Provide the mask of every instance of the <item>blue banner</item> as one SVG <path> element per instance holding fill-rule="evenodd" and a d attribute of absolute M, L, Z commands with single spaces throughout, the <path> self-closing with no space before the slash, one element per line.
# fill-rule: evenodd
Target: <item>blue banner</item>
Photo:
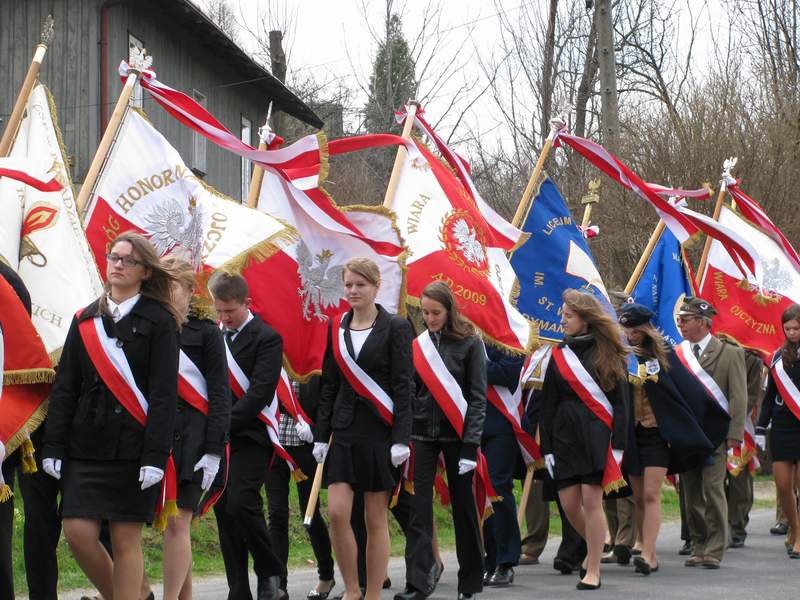
<path fill-rule="evenodd" d="M 523 231 L 532 234 L 525 244 L 513 253 L 510 260 L 521 286 L 516 307 L 539 327 L 539 336 L 545 340 L 560 341 L 564 334 L 560 324 L 562 303 L 561 294 L 567 288 L 581 289 L 593 293 L 613 315 L 613 310 L 607 298 L 607 293 L 587 243 L 577 226 L 556 186 L 550 179 L 545 178 L 522 226 Z"/>
<path fill-rule="evenodd" d="M 676 325 L 675 315 L 685 296 L 692 296 L 692 289 L 684 266 L 679 242 L 671 232 L 665 228 L 630 296 L 634 301 L 651 309 L 655 314 L 653 322 L 671 345 L 679 344 L 683 339 Z"/>

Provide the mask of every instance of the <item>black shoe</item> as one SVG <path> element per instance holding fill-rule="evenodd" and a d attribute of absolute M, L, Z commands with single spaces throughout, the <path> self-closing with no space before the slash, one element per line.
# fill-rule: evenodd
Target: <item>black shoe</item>
<path fill-rule="evenodd" d="M 436 570 L 436 574 L 434 578 L 435 582 L 435 584 L 438 584 L 440 580 L 444 570 L 444 564 L 443 562 L 441 563 L 436 563 L 435 566 Z"/>
<path fill-rule="evenodd" d="M 491 570 L 486 570 L 484 573 L 483 581 L 483 585 L 486 586 L 490 585 L 490 583 L 491 579 L 495 572 L 494 568 Z"/>
<path fill-rule="evenodd" d="M 613 549 L 614 556 L 616 557 L 616 562 L 621 565 L 627 565 L 630 563 L 631 555 L 631 549 L 629 546 L 619 545 L 615 545 Z"/>
<path fill-rule="evenodd" d="M 589 584 L 582 582 L 584 581 L 579 581 L 575 588 L 578 590 L 598 590 L 601 586 L 601 580 L 596 584 Z"/>
<path fill-rule="evenodd" d="M 783 523 L 777 522 L 774 526 L 770 528 L 770 533 L 774 535 L 786 535 L 788 532 L 788 525 Z"/>
<path fill-rule="evenodd" d="M 257 592 L 257 600 L 280 600 L 280 576 L 271 576 L 269 577 L 258 577 Z"/>
<path fill-rule="evenodd" d="M 556 557 L 553 562 L 553 568 L 558 571 L 563 575 L 570 575 L 576 569 L 575 565 L 570 562 L 566 559 L 558 557 Z"/>
<path fill-rule="evenodd" d="M 327 592 L 320 592 L 315 589 L 310 590 L 306 596 L 307 600 L 327 600 L 336 584 L 335 579 L 330 580 L 331 585 Z"/>
<path fill-rule="evenodd" d="M 587 574 L 587 570 L 583 567 L 581 566 L 579 569 L 579 579 L 583 579 L 586 575 Z"/>
<path fill-rule="evenodd" d="M 391 587 L 391 579 L 387 576 L 384 580 L 382 585 L 382 589 L 390 589 Z"/>
<path fill-rule="evenodd" d="M 498 587 L 507 586 L 513 583 L 514 579 L 514 571 L 512 567 L 508 567 L 498 566 L 490 580 L 488 585 Z"/>
<path fill-rule="evenodd" d="M 691 556 L 693 551 L 693 547 L 691 541 L 685 541 L 684 545 L 679 549 L 678 554 L 682 556 Z"/>
<path fill-rule="evenodd" d="M 602 553 L 605 554 L 609 552 L 613 549 L 613 546 L 611 544 L 605 543 L 604 544 Z"/>
<path fill-rule="evenodd" d="M 394 600 L 423 600 L 430 595 L 416 589 L 410 585 L 406 585 L 404 592 L 400 593 L 394 595 Z"/>
<path fill-rule="evenodd" d="M 732 538 L 730 543 L 728 547 L 736 549 L 737 548 L 743 548 L 745 545 L 745 540 L 742 538 Z"/>
<path fill-rule="evenodd" d="M 637 556 L 642 554 L 642 552 L 641 548 L 637 548 L 635 547 L 631 549 L 631 555 L 633 556 Z"/>
<path fill-rule="evenodd" d="M 655 566 L 651 566 L 650 563 L 640 556 L 633 557 L 633 561 L 635 568 L 635 572 L 640 573 L 644 575 L 649 575 L 654 572 L 658 572 L 658 565 Z"/>
<path fill-rule="evenodd" d="M 472 600 L 476 598 L 477 598 L 477 594 L 459 592 L 457 596 L 458 600 Z"/>

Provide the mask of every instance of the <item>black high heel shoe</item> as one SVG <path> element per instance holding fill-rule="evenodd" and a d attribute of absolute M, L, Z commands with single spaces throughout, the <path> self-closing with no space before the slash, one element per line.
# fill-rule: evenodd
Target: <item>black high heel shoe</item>
<path fill-rule="evenodd" d="M 597 584 L 592 584 L 584 583 L 583 581 L 579 581 L 576 586 L 576 590 L 598 590 L 601 586 L 601 581 L 599 580 Z"/>
<path fill-rule="evenodd" d="M 332 592 L 336 584 L 335 578 L 330 581 L 330 586 L 327 592 L 320 592 L 315 589 L 310 590 L 306 596 L 307 600 L 327 600 Z"/>

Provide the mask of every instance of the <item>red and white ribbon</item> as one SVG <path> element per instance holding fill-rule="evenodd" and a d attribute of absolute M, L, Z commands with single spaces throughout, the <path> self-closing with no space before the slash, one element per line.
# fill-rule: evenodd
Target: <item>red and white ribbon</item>
<path fill-rule="evenodd" d="M 552 357 L 561 376 L 595 416 L 613 431 L 613 408 L 603 391 L 594 379 L 585 368 L 578 357 L 568 346 L 552 348 Z M 603 488 L 608 491 L 616 489 L 625 484 L 620 467 L 613 455 L 611 442 L 608 447 L 602 484 Z"/>
<path fill-rule="evenodd" d="M 313 422 L 304 411 L 301 405 L 286 371 L 282 367 L 276 391 L 276 396 L 282 405 L 293 419 L 298 422 L 313 425 Z"/>
<path fill-rule="evenodd" d="M 181 349 L 179 353 L 178 390 L 179 397 L 203 414 L 208 416 L 208 400 L 207 383 L 205 378 L 199 369 L 183 350 Z"/>
<path fill-rule="evenodd" d="M 730 415 L 729 405 L 728 401 L 724 393 L 711 376 L 702 367 L 692 351 L 690 342 L 684 340 L 681 344 L 675 347 L 675 351 L 678 358 L 690 372 L 694 374 L 706 390 L 726 413 Z"/>
<path fill-rule="evenodd" d="M 416 371 L 446 416 L 460 438 L 462 438 L 467 408 L 467 402 L 458 383 L 447 368 L 432 340 L 429 331 L 426 330 L 412 342 L 412 349 L 413 361 Z"/>
<path fill-rule="evenodd" d="M 53 175 L 40 169 L 30 160 L 16 157 L 0 157 L 0 177 L 7 177 L 21 182 L 43 192 L 52 192 L 61 190 L 62 186 Z"/>
<path fill-rule="evenodd" d="M 673 197 L 701 199 L 702 200 L 706 200 L 712 197 L 712 190 L 708 187 L 704 187 L 692 190 L 677 188 L 673 188 L 653 183 L 647 183 L 648 186 L 659 195 L 669 198 Z"/>
<path fill-rule="evenodd" d="M 771 370 L 777 389 L 782 400 L 789 408 L 795 417 L 800 421 L 800 391 L 785 369 L 783 364 L 783 360 L 779 355 L 772 365 Z"/>
<path fill-rule="evenodd" d="M 522 386 L 520 382 L 513 395 L 507 387 L 494 385 L 489 385 L 487 391 L 487 398 L 512 426 L 519 447 L 526 465 L 534 464 L 542 457 L 540 449 L 533 436 L 522 428 L 522 417 L 524 409 L 522 402 Z"/>
<path fill-rule="evenodd" d="M 341 372 L 358 395 L 367 399 L 372 403 L 383 420 L 389 425 L 393 425 L 393 401 L 389 396 L 357 363 L 350 355 L 345 345 L 344 328 L 340 325 L 344 315 L 338 315 L 331 320 L 332 336 L 332 352 Z"/>

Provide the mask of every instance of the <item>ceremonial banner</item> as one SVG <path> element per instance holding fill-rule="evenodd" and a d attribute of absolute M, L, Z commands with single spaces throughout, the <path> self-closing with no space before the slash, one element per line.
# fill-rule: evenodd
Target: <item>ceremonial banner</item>
<path fill-rule="evenodd" d="M 254 300 L 253 309 L 283 336 L 284 364 L 293 378 L 302 381 L 321 369 L 329 319 L 350 309 L 344 298 L 343 275 L 345 262 L 355 257 L 367 257 L 378 265 L 382 275 L 377 300 L 389 313 L 405 314 L 405 262 L 407 254 L 391 211 L 382 207 L 352 206 L 339 208 L 321 187 L 314 190 L 301 190 L 274 171 L 265 171 L 257 205 L 259 210 L 291 226 L 299 235 L 299 240 L 286 246 L 269 261 L 249 267 L 245 272 Z M 324 161 L 320 170 L 326 174 L 329 166 Z"/>
<path fill-rule="evenodd" d="M 664 228 L 630 296 L 634 302 L 641 304 L 651 309 L 656 314 L 652 321 L 672 347 L 678 344 L 683 340 L 677 327 L 676 315 L 685 297 L 693 295 L 690 280 L 685 268 L 683 253 L 680 244 L 670 230 Z"/>
<path fill-rule="evenodd" d="M 720 222 L 734 229 L 758 248 L 762 259 L 764 293 L 760 292 L 754 280 L 745 281 L 724 247 L 716 240 L 712 243 L 705 272 L 702 276 L 699 295 L 711 302 L 719 313 L 713 320 L 713 332 L 726 334 L 743 346 L 758 351 L 767 362 L 784 340 L 780 319 L 781 312 L 794 302 L 800 302 L 800 274 L 787 257 L 783 248 L 770 237 L 737 215 L 727 207 L 723 207 L 720 216 Z"/>
<path fill-rule="evenodd" d="M 523 230 L 530 234 L 530 238 L 518 249 L 511 254 L 510 263 L 519 279 L 518 309 L 539 328 L 539 338 L 554 342 L 560 341 L 564 335 L 560 322 L 563 291 L 569 287 L 590 292 L 613 314 L 606 290 L 586 240 L 574 222 L 568 208 L 552 180 L 544 178 L 523 222 Z"/>
<path fill-rule="evenodd" d="M 286 226 L 267 215 L 226 198 L 196 178 L 177 152 L 147 120 L 135 111 L 130 111 L 121 124 L 116 143 L 99 178 L 95 192 L 90 201 L 85 223 L 86 235 L 101 271 L 105 273 L 107 249 L 119 233 L 132 229 L 148 236 L 160 255 L 176 251 L 183 253 L 198 268 L 202 265 L 208 271 L 221 267 L 234 272 L 240 272 L 250 265 L 267 259 L 280 249 L 280 244 L 293 240 L 293 234 Z"/>
<path fill-rule="evenodd" d="M 0 196 L 3 200 L 0 251 L 10 266 L 16 270 L 30 292 L 32 301 L 32 320 L 53 362 L 57 363 L 72 317 L 77 310 L 89 304 L 102 293 L 102 283 L 78 218 L 66 155 L 52 101 L 44 85 L 39 84 L 31 91 L 26 109 L 11 151 L 11 156 L 46 163 L 48 167 L 47 177 L 57 183 L 57 191 L 45 191 L 19 183 L 13 191 L 5 188 L 4 180 L 0 180 Z M 18 212 L 6 219 L 8 208 Z"/>
<path fill-rule="evenodd" d="M 450 285 L 464 315 L 474 323 L 485 337 L 497 345 L 516 352 L 529 352 L 536 343 L 535 328 L 511 302 L 519 284 L 503 249 L 486 243 L 489 226 L 475 202 L 449 168 L 444 165 L 421 144 L 417 144 L 416 149 L 408 152 L 400 172 L 393 208 L 397 214 L 399 227 L 411 254 L 408 260 L 408 296 L 417 302 L 425 286 L 432 281 L 445 281 Z"/>

